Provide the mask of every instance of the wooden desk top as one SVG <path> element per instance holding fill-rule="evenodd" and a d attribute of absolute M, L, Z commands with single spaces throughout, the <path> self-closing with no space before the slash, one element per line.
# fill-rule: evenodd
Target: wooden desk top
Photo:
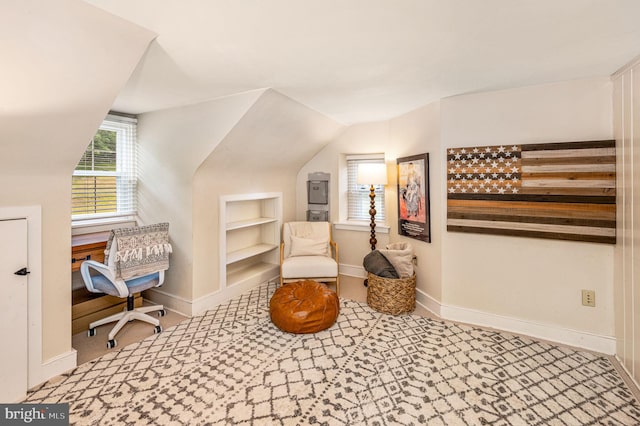
<path fill-rule="evenodd" d="M 91 248 L 89 247 L 104 245 L 107 241 L 109 237 L 110 231 L 105 231 L 103 232 L 99 232 L 87 234 L 77 235 L 72 236 L 72 240 L 71 244 L 72 248 L 75 247 L 82 246 L 86 248 Z"/>

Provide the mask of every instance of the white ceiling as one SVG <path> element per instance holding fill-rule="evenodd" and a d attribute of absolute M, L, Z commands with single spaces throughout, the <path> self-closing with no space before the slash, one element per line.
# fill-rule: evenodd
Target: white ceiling
<path fill-rule="evenodd" d="M 85 0 L 90 3 L 157 33 L 157 37 L 112 109 L 124 112 L 139 113 L 192 103 L 251 90 L 270 87 L 344 124 L 387 119 L 441 98 L 466 93 L 559 81 L 609 75 L 640 53 L 640 0 L 161 0 Z"/>

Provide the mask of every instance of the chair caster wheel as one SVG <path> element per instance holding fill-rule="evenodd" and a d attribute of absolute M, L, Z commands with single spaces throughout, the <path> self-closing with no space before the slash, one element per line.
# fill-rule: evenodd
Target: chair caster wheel
<path fill-rule="evenodd" d="M 96 335 L 97 333 L 97 332 L 96 328 L 90 328 L 87 333 L 89 337 L 92 337 Z"/>
<path fill-rule="evenodd" d="M 158 334 L 158 333 L 162 332 L 162 327 L 159 325 L 154 327 L 154 334 Z"/>
<path fill-rule="evenodd" d="M 163 309 L 158 311 L 158 316 L 162 317 L 166 316 L 167 313 L 165 309 Z"/>
<path fill-rule="evenodd" d="M 115 339 L 112 339 L 107 342 L 107 348 L 110 349 L 111 349 L 117 346 L 117 343 Z"/>

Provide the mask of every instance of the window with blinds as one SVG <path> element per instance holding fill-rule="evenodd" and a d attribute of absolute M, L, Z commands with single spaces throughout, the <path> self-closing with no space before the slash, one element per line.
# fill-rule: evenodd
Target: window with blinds
<path fill-rule="evenodd" d="M 369 213 L 370 203 L 370 185 L 357 184 L 358 164 L 363 163 L 380 163 L 384 164 L 384 157 L 381 153 L 371 155 L 348 155 L 346 158 L 347 164 L 348 190 L 348 220 L 364 220 L 369 221 L 371 217 Z M 375 196 L 376 222 L 385 222 L 384 197 L 384 185 L 374 185 Z"/>
<path fill-rule="evenodd" d="M 137 120 L 132 118 L 109 115 L 103 122 L 96 134 L 90 142 L 74 171 L 72 179 L 72 217 L 74 221 L 78 220 L 131 215 L 136 213 L 136 189 L 137 183 L 136 160 L 136 128 Z"/>

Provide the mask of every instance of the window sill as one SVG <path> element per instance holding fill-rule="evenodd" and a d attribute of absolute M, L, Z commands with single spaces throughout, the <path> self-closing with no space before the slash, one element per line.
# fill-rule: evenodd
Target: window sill
<path fill-rule="evenodd" d="M 127 224 L 136 225 L 136 220 L 134 216 L 122 216 L 120 217 L 113 217 L 94 219 L 89 219 L 74 221 L 72 219 L 72 235 L 78 235 L 104 231 L 108 231 L 120 225 L 126 226 Z"/>
<path fill-rule="evenodd" d="M 336 230 L 345 230 L 363 232 L 370 232 L 371 230 L 369 222 L 358 222 L 354 221 L 348 222 L 346 221 L 333 224 Z M 390 230 L 389 226 L 383 223 L 376 223 L 375 232 L 381 234 L 388 234 Z"/>

